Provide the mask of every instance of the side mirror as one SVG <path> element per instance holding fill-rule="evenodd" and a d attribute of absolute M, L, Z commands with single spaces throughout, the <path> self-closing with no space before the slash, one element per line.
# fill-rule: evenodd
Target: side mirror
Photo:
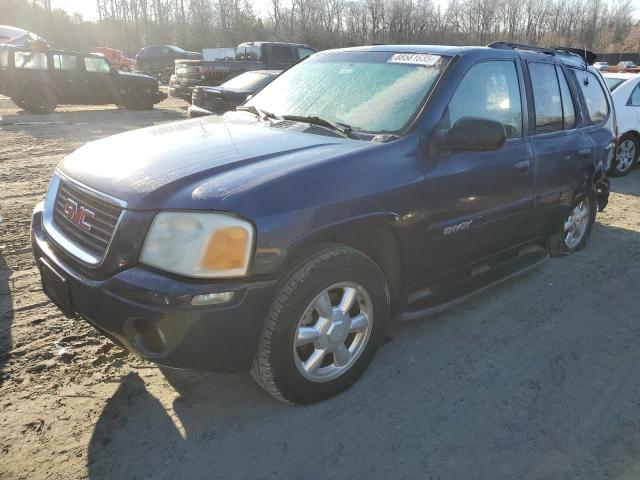
<path fill-rule="evenodd" d="M 440 143 L 441 149 L 453 151 L 495 151 L 502 147 L 506 140 L 506 135 L 504 126 L 499 122 L 492 120 L 482 118 L 470 117 L 463 117 L 458 120 L 451 129 L 442 133 Z"/>

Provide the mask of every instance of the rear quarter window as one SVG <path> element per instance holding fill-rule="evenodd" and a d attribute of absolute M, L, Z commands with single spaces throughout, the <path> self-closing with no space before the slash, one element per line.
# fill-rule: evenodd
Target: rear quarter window
<path fill-rule="evenodd" d="M 45 53 L 36 53 L 32 52 L 16 51 L 15 54 L 15 67 L 20 69 L 39 70 L 46 70 L 48 65 L 47 61 L 47 57 Z"/>
<path fill-rule="evenodd" d="M 609 114 L 609 105 L 604 91 L 596 76 L 591 72 L 579 69 L 572 68 L 571 72 L 581 91 L 587 108 L 587 114 L 591 123 L 596 124 L 600 124 L 605 121 Z"/>

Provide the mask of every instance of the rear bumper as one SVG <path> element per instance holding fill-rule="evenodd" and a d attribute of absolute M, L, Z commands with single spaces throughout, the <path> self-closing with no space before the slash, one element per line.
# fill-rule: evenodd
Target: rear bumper
<path fill-rule="evenodd" d="M 120 272 L 106 279 L 94 279 L 69 262 L 48 237 L 42 226 L 42 205 L 38 205 L 33 213 L 31 237 L 33 252 L 38 262 L 41 258 L 59 275 L 66 280 L 72 310 L 114 341 L 128 350 L 156 363 L 172 367 L 224 372 L 243 372 L 249 370 L 255 354 L 262 325 L 273 298 L 277 280 L 254 282 L 213 282 L 191 281 L 138 266 Z M 193 295 L 234 291 L 233 299 L 223 305 L 191 306 Z M 162 340 L 149 343 L 150 338 Z"/>

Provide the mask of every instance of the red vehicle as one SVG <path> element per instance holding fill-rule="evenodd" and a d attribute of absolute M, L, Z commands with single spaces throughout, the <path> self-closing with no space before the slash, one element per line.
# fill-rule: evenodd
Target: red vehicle
<path fill-rule="evenodd" d="M 135 60 L 130 58 L 125 57 L 124 53 L 120 50 L 115 49 L 107 47 L 96 47 L 90 53 L 96 53 L 103 54 L 109 63 L 111 65 L 122 71 L 130 71 L 135 70 Z"/>

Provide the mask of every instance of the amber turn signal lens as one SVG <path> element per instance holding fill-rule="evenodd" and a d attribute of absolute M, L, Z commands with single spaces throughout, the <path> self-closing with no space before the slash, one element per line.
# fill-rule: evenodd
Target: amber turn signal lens
<path fill-rule="evenodd" d="M 221 270 L 238 269 L 244 267 L 246 260 L 248 246 L 248 233 L 245 229 L 238 227 L 228 227 L 214 232 L 210 238 L 201 263 L 202 268 L 209 270 Z"/>

